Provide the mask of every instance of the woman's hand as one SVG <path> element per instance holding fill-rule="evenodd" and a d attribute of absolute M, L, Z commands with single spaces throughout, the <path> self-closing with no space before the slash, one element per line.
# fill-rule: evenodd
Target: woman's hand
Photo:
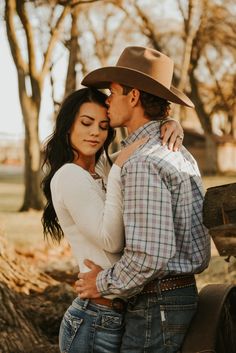
<path fill-rule="evenodd" d="M 137 149 L 138 147 L 148 141 L 149 138 L 147 137 L 145 137 L 138 140 L 137 140 L 131 144 L 121 150 L 117 158 L 114 163 L 120 167 L 124 166 L 123 165 L 128 159 Z"/>
<path fill-rule="evenodd" d="M 165 145 L 168 143 L 168 148 L 173 151 L 177 151 L 181 148 L 183 140 L 184 134 L 183 128 L 182 127 L 179 122 L 173 119 L 168 119 L 162 123 L 162 125 L 160 129 L 161 132 L 162 144 Z"/>

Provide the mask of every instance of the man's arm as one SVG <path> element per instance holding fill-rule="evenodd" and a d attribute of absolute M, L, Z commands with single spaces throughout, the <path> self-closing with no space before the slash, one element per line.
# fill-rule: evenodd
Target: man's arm
<path fill-rule="evenodd" d="M 167 263 L 170 258 L 174 256 L 176 248 L 172 216 L 171 195 L 164 182 L 153 165 L 146 161 L 127 163 L 123 169 L 124 207 L 124 217 L 126 240 L 126 245 L 123 256 L 113 267 L 96 273 L 96 287 L 94 278 L 90 281 L 91 273 L 85 274 L 84 281 L 87 285 L 91 285 L 93 280 L 93 290 L 90 293 L 87 286 L 86 293 L 90 298 L 93 295 L 100 295 L 115 294 L 128 297 L 136 294 L 141 291 L 142 287 L 149 279 L 163 274 Z"/>

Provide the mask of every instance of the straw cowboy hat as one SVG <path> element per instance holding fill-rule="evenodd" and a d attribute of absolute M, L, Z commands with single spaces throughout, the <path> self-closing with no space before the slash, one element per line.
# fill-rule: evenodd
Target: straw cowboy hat
<path fill-rule="evenodd" d="M 189 107 L 194 107 L 194 105 L 188 97 L 171 85 L 173 74 L 174 63 L 172 59 L 160 52 L 154 49 L 137 46 L 132 46 L 125 48 L 117 62 L 116 66 L 110 66 L 97 69 L 86 75 L 82 81 L 82 84 L 86 86 L 92 86 L 98 88 L 108 88 L 111 82 L 114 82 L 135 88 L 175 103 Z"/>

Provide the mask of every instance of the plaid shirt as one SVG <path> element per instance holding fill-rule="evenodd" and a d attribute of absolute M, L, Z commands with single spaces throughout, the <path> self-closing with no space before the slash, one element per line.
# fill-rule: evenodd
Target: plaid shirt
<path fill-rule="evenodd" d="M 172 152 L 165 146 L 161 146 L 160 131 L 160 122 L 151 121 L 138 129 L 123 142 L 124 147 L 144 136 L 149 136 L 149 140 L 136 151 L 126 162 L 122 168 L 121 174 L 123 193 L 123 209 L 126 243 L 123 256 L 112 268 L 101 271 L 97 278 L 97 288 L 104 295 L 112 293 L 128 297 L 136 294 L 141 291 L 144 284 L 151 279 L 171 274 L 190 273 L 200 273 L 207 267 L 210 259 L 210 238 L 207 231 L 202 222 L 203 191 L 201 178 L 196 162 L 189 152 L 183 146 L 179 152 Z"/>

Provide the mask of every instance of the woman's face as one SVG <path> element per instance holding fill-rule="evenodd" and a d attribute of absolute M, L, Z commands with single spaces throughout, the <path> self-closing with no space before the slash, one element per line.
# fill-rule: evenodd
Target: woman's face
<path fill-rule="evenodd" d="M 80 109 L 76 116 L 75 120 L 71 128 L 70 133 L 70 140 L 71 144 L 79 153 L 79 159 L 90 157 L 95 157 L 96 152 L 102 147 L 108 135 L 109 121 L 107 117 L 107 109 L 98 104 L 89 102 L 81 105 Z"/>

